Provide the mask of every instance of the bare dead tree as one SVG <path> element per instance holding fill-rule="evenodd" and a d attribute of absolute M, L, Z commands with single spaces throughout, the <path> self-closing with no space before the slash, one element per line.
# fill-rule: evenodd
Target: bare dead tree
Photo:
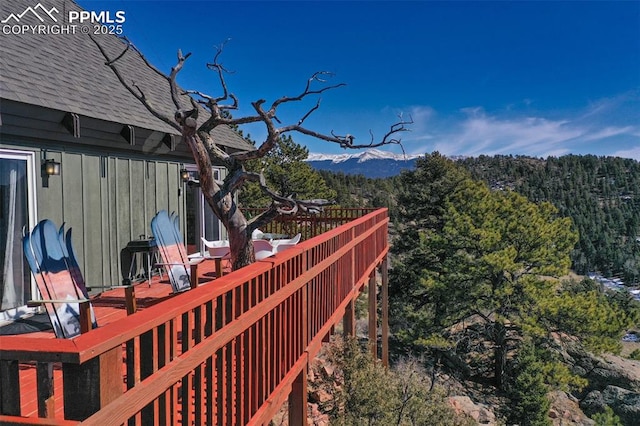
<path fill-rule="evenodd" d="M 124 36 L 124 51 L 112 59 L 96 38 L 91 37 L 104 57 L 106 62 L 123 86 L 144 105 L 149 112 L 181 133 L 184 141 L 190 149 L 199 171 L 200 186 L 205 199 L 227 230 L 229 238 L 232 266 L 234 270 L 253 263 L 255 259 L 251 237 L 254 230 L 267 224 L 279 215 L 295 215 L 298 211 L 318 212 L 331 201 L 321 199 L 301 200 L 279 194 L 268 187 L 263 173 L 247 172 L 243 162 L 264 157 L 276 144 L 283 133 L 296 132 L 352 149 L 376 147 L 392 144 L 401 145 L 401 140 L 395 137 L 399 133 L 408 131 L 407 125 L 413 123 L 411 119 L 403 121 L 402 116 L 377 143 L 370 132 L 369 144 L 355 144 L 355 137 L 349 134 L 343 136 L 333 133 L 327 135 L 305 128 L 304 124 L 307 118 L 321 106 L 319 98 L 315 105 L 303 114 L 295 124 L 282 125 L 277 116 L 277 109 L 282 105 L 301 101 L 312 96 L 318 96 L 327 91 L 340 87 L 345 84 L 326 85 L 329 72 L 316 72 L 307 81 L 304 89 L 298 96 L 284 96 L 274 101 L 267 107 L 264 98 L 251 103 L 256 114 L 234 118 L 229 112 L 238 109 L 239 100 L 228 89 L 224 74 L 228 72 L 219 61 L 225 43 L 217 47 L 213 61 L 206 66 L 216 73 L 223 95 L 213 97 L 196 90 L 181 90 L 176 83 L 176 77 L 190 55 L 178 51 L 176 64 L 167 76 L 151 64 L 139 50 Z M 169 117 L 159 111 L 136 83 L 128 83 L 118 67 L 118 61 L 129 52 L 138 55 L 150 69 L 167 81 L 173 103 L 176 110 L 174 117 Z M 222 125 L 234 126 L 263 122 L 268 132 L 265 140 L 254 150 L 228 154 L 216 144 L 210 133 L 216 127 Z M 250 181 L 258 183 L 262 191 L 272 199 L 272 204 L 264 212 L 248 221 L 235 203 L 234 195 L 245 183 Z M 223 182 L 213 179 L 212 159 L 224 165 L 229 173 Z M 198 126 L 200 106 L 209 114 Z M 181 104 L 187 94 L 190 105 L 186 108 Z"/>

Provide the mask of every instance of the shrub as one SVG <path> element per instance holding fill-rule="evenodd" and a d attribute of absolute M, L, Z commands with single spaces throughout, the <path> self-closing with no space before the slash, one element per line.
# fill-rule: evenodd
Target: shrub
<path fill-rule="evenodd" d="M 385 368 L 379 361 L 374 359 L 368 349 L 362 348 L 356 339 L 350 338 L 343 339 L 337 338 L 329 348 L 327 360 L 335 369 L 333 380 L 338 384 L 333 386 L 333 402 L 327 405 L 327 412 L 330 416 L 332 425 L 348 426 L 373 425 L 426 425 L 459 426 L 474 424 L 465 417 L 456 416 L 452 408 L 447 402 L 445 394 L 437 387 L 432 389 L 429 379 L 417 361 L 402 361 L 391 369 Z"/>

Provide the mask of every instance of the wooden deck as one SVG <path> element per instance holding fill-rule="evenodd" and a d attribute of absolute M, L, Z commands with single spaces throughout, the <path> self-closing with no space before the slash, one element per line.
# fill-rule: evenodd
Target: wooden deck
<path fill-rule="evenodd" d="M 290 425 L 306 424 L 307 396 L 306 372 L 309 364 L 339 321 L 343 321 L 345 333 L 353 334 L 355 327 L 355 300 L 365 288 L 369 289 L 369 335 L 373 354 L 377 352 L 378 329 L 382 332 L 382 359 L 388 360 L 387 292 L 388 212 L 381 208 L 300 243 L 295 247 L 218 278 L 214 275 L 215 261 L 204 261 L 199 270 L 200 286 L 172 296 L 170 285 L 157 278 L 149 285 L 143 283 L 136 287 L 137 312 L 127 316 L 123 289 L 107 291 L 93 299 L 99 327 L 72 339 L 55 339 L 52 333 L 34 333 L 28 336 L 0 336 L 0 424 L 97 425 L 113 424 L 172 425 L 265 425 L 288 399 Z M 377 317 L 379 307 L 383 318 Z"/>
<path fill-rule="evenodd" d="M 90 297 L 93 308 L 100 327 L 119 320 L 127 316 L 124 288 L 117 288 L 107 289 Z M 135 297 L 137 305 L 137 311 L 141 311 L 156 304 L 176 296 L 172 289 L 166 273 L 160 276 L 153 274 L 152 280 L 142 280 L 135 283 Z M 199 285 L 205 285 L 214 282 L 216 275 L 215 260 L 206 258 L 199 266 L 198 271 Z M 23 337 L 42 339 L 50 338 L 56 339 L 52 329 L 47 331 L 37 332 L 19 335 Z M 223 261 L 223 273 L 230 273 L 230 266 L 227 261 Z"/>
<path fill-rule="evenodd" d="M 99 326 L 102 327 L 127 317 L 125 297 L 125 292 L 123 288 L 114 288 L 91 297 L 91 301 Z M 170 299 L 175 297 L 166 274 L 160 276 L 154 275 L 150 281 L 146 280 L 137 282 L 135 286 L 135 293 L 138 313 L 161 302 L 170 303 Z M 36 362 L 20 364 L 20 392 L 30 397 L 21 399 L 21 411 L 23 417 L 38 417 L 37 382 L 37 373 Z M 61 363 L 52 363 L 54 389 L 53 393 L 56 397 L 52 404 L 55 413 L 54 417 L 60 419 L 64 418 L 62 399 L 63 392 L 62 371 Z M 198 272 L 200 285 L 215 285 L 216 274 L 215 261 L 211 259 L 207 259 L 199 265 Z M 55 339 L 54 331 L 50 330 L 23 334 L 19 337 L 37 339 L 46 345 L 46 339 Z M 125 360 L 123 360 L 123 390 L 127 390 L 127 368 Z M 230 265 L 226 262 L 222 264 L 224 273 L 230 272 Z M 139 370 L 136 378 L 139 382 Z"/>

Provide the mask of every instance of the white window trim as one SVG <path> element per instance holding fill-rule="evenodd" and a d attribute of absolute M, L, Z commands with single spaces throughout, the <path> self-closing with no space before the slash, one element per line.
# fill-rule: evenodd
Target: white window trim
<path fill-rule="evenodd" d="M 205 201 L 202 191 L 198 188 L 198 195 L 196 217 L 197 224 L 196 235 L 196 242 L 199 253 L 205 253 L 207 250 L 201 238 L 205 235 L 204 215 Z M 213 167 L 213 173 L 214 179 L 219 180 L 222 172 L 220 168 L 217 167 Z M 199 168 L 194 164 L 185 164 L 184 168 L 191 172 L 197 172 Z M 218 221 L 219 230 L 223 229 L 222 223 Z"/>
<path fill-rule="evenodd" d="M 30 230 L 37 224 L 37 206 L 36 185 L 37 179 L 36 170 L 40 170 L 36 161 L 36 152 L 15 150 L 0 148 L 0 158 L 5 159 L 26 161 L 27 167 L 27 199 L 28 221 L 27 225 Z M 38 309 L 23 306 L 0 312 L 0 323 L 13 320 L 36 311 Z M 33 276 L 30 274 L 31 286 L 31 292 L 34 299 L 39 297 L 39 292 Z"/>

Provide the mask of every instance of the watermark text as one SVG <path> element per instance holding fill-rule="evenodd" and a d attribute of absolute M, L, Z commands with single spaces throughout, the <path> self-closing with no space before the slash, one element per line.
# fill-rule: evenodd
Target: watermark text
<path fill-rule="evenodd" d="M 60 12 L 56 7 L 46 8 L 42 3 L 38 3 L 34 6 L 29 6 L 22 11 L 12 13 L 0 20 L 2 35 L 20 35 L 24 34 L 43 35 L 88 34 L 98 35 L 107 34 L 119 35 L 123 34 L 123 25 L 126 21 L 126 11 L 99 11 L 71 10 L 65 14 Z"/>

